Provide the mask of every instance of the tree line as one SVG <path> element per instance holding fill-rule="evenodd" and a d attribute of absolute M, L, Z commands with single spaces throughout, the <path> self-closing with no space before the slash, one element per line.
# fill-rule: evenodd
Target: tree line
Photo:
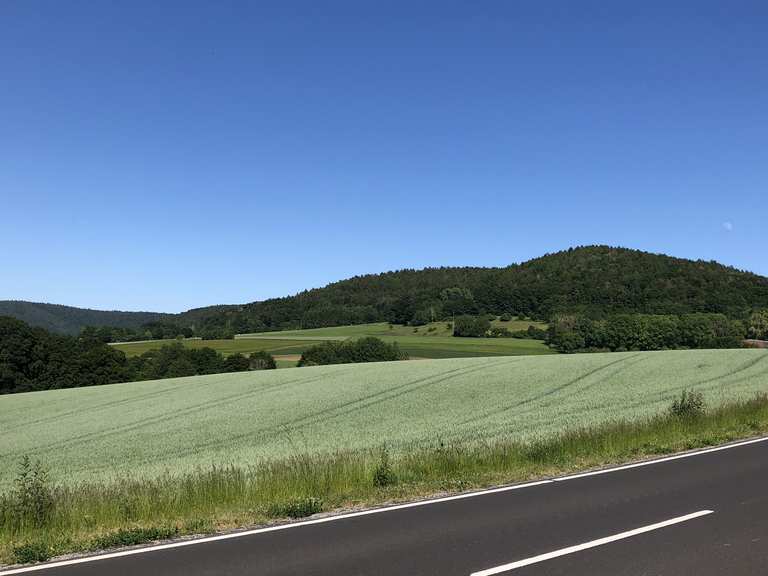
<path fill-rule="evenodd" d="M 550 323 L 547 340 L 550 346 L 561 352 L 653 350 L 708 348 L 740 348 L 749 330 L 743 321 L 730 319 L 724 314 L 693 313 L 678 315 L 618 314 L 601 319 L 593 319 L 585 315 L 573 314 L 557 316 Z"/>
<path fill-rule="evenodd" d="M 298 364 L 299 367 L 305 366 L 388 361 L 405 360 L 409 358 L 408 354 L 402 351 L 396 343 L 386 343 L 377 337 L 366 337 L 355 340 L 345 341 L 327 341 L 309 348 L 302 355 Z"/>
<path fill-rule="evenodd" d="M 80 337 L 89 340 L 99 341 L 103 343 L 124 342 L 147 340 L 156 340 L 194 337 L 195 333 L 192 327 L 169 321 L 153 321 L 142 324 L 138 327 L 98 326 L 85 326 L 80 333 Z"/>
<path fill-rule="evenodd" d="M 130 359 L 122 352 L 95 338 L 53 334 L 41 328 L 34 328 L 15 318 L 0 316 L 0 394 L 86 386 L 172 377 L 275 368 L 275 360 L 269 355 L 262 352 L 246 357 L 241 354 L 234 354 L 227 357 L 210 348 L 190 349 L 177 341 Z"/>

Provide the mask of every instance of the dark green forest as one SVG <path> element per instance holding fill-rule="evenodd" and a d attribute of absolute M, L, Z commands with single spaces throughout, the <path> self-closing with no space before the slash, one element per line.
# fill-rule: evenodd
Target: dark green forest
<path fill-rule="evenodd" d="M 152 312 L 131 312 L 95 310 L 55 304 L 28 302 L 22 301 L 6 300 L 0 302 L 0 316 L 10 316 L 23 321 L 32 326 L 40 327 L 55 333 L 77 335 L 85 326 L 111 326 L 116 328 L 137 329 L 143 324 L 169 318 L 174 315 Z"/>
<path fill-rule="evenodd" d="M 606 351 L 692 349 L 741 348 L 745 337 L 752 329 L 750 322 L 730 319 L 723 314 L 709 313 L 692 313 L 678 315 L 617 314 L 601 319 L 594 319 L 578 314 L 565 315 L 554 318 L 550 323 L 547 341 L 550 346 L 563 353 Z M 758 312 L 750 317 L 757 318 Z"/>
<path fill-rule="evenodd" d="M 243 333 L 294 328 L 309 328 L 381 321 L 415 325 L 459 315 L 504 314 L 548 320 L 560 314 L 577 313 L 595 319 L 623 313 L 660 314 L 720 313 L 732 319 L 746 319 L 755 309 L 768 308 L 768 278 L 712 262 L 694 261 L 633 250 L 603 246 L 591 246 L 567 250 L 503 268 L 429 268 L 421 270 L 404 270 L 355 277 L 291 296 L 217 310 L 207 314 L 201 310 L 192 323 L 200 335 Z M 178 322 L 190 323 L 183 313 Z"/>
<path fill-rule="evenodd" d="M 177 315 L 142 313 L 103 312 L 25 303 L 0 302 L 0 312 L 58 332 L 77 333 L 87 326 L 110 326 L 147 335 L 145 325 L 157 321 L 188 328 L 194 335 L 206 338 L 226 338 L 238 333 L 355 324 L 380 321 L 417 325 L 461 315 L 514 315 L 546 321 L 563 314 L 582 314 L 592 320 L 625 313 L 638 314 L 675 315 L 697 313 L 719 313 L 733 319 L 745 320 L 754 310 L 768 308 L 768 278 L 712 262 L 688 260 L 634 250 L 604 246 L 590 246 L 570 249 L 502 268 L 450 267 L 404 270 L 359 276 L 289 296 L 241 305 L 225 305 L 194 309 Z M 117 330 L 115 339 L 121 339 Z"/>
<path fill-rule="evenodd" d="M 210 348 L 190 349 L 177 342 L 170 343 L 142 355 L 128 359 L 123 352 L 115 349 L 96 338 L 54 334 L 38 327 L 32 327 L 15 318 L 0 316 L 0 394 L 98 385 L 122 382 L 259 369 L 275 368 L 274 358 L 262 352 L 246 357 L 241 354 L 233 354 L 227 357 Z"/>

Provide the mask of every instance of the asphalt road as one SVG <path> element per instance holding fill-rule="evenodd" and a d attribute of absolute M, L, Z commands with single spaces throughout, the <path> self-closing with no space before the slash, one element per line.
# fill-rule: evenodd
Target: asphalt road
<path fill-rule="evenodd" d="M 44 576 L 161 574 L 170 576 L 237 575 L 476 575 L 510 574 L 514 576 L 553 575 L 586 576 L 605 575 L 764 575 L 768 573 L 768 442 L 757 442 L 711 452 L 593 475 L 546 482 L 542 484 L 313 523 L 276 530 L 64 566 L 51 567 L 36 573 Z M 534 563 L 515 568 L 522 560 Z"/>

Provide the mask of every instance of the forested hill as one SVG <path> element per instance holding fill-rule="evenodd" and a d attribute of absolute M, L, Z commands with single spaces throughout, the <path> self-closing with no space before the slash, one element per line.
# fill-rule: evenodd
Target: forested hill
<path fill-rule="evenodd" d="M 59 333 L 76 333 L 85 325 L 133 327 L 161 319 L 193 327 L 198 335 L 213 336 L 286 328 L 327 326 L 379 321 L 419 323 L 465 313 L 484 313 L 523 315 L 545 320 L 560 312 L 585 312 L 597 318 L 613 313 L 682 314 L 692 312 L 719 312 L 734 318 L 745 318 L 753 308 L 768 308 L 768 278 L 712 262 L 694 261 L 633 250 L 603 246 L 590 246 L 571 249 L 502 268 L 482 268 L 466 267 L 411 269 L 355 277 L 291 296 L 236 306 L 214 306 L 196 309 L 177 315 L 136 312 L 109 312 L 24 302 L 0 302 L 0 312 Z"/>
<path fill-rule="evenodd" d="M 0 316 L 11 316 L 23 321 L 32 326 L 40 327 L 55 333 L 77 335 L 84 326 L 102 326 L 106 325 L 124 328 L 137 328 L 146 323 L 168 318 L 173 315 L 153 312 L 131 312 L 94 310 L 54 304 L 7 300 L 0 302 Z"/>
<path fill-rule="evenodd" d="M 315 327 L 387 320 L 398 323 L 421 322 L 463 313 L 508 313 L 546 319 L 559 312 L 581 311 L 597 317 L 620 312 L 659 314 L 699 312 L 721 312 L 733 318 L 745 318 L 751 309 L 768 307 L 768 278 L 712 262 L 694 261 L 634 250 L 601 246 L 590 246 L 570 249 L 504 268 L 430 268 L 422 270 L 404 270 L 356 277 L 288 297 L 262 301 L 218 311 L 207 316 L 198 313 L 196 328 L 219 329 L 238 333 L 288 327 Z"/>

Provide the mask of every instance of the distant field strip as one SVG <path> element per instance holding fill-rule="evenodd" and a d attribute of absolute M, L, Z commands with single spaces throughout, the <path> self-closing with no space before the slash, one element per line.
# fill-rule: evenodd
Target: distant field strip
<path fill-rule="evenodd" d="M 382 323 L 238 335 L 233 339 L 211 340 L 192 339 L 180 340 L 184 345 L 193 348 L 210 347 L 226 355 L 237 353 L 247 354 L 262 350 L 274 355 L 299 355 L 306 349 L 323 341 L 340 341 L 368 336 L 375 336 L 387 342 L 397 342 L 401 349 L 414 358 L 450 358 L 550 354 L 555 353 L 540 340 L 508 338 L 458 338 L 450 335 L 445 322 L 417 328 L 418 332 L 414 332 L 414 327 L 394 326 L 390 329 L 388 324 Z M 170 339 L 129 343 L 118 343 L 112 345 L 130 356 L 138 355 L 172 342 Z M 544 326 L 533 322 L 512 321 L 505 324 L 514 327 L 518 324 Z M 283 367 L 293 365 L 284 361 Z M 433 332 L 427 331 L 430 327 L 434 328 Z M 500 326 L 506 323 L 497 322 Z"/>
<path fill-rule="evenodd" d="M 191 348 L 197 348 L 210 347 L 225 355 L 236 353 L 249 354 L 253 352 L 265 350 L 271 354 L 300 354 L 307 348 L 317 344 L 318 339 L 311 339 L 291 337 L 285 338 L 274 336 L 270 338 L 251 338 L 214 340 L 188 339 L 179 341 L 184 345 Z M 175 340 L 153 340 L 155 341 L 117 343 L 112 345 L 117 349 L 122 350 L 128 357 L 135 356 L 174 342 Z"/>
<path fill-rule="evenodd" d="M 75 482 L 88 479 L 154 475 L 228 463 L 246 465 L 266 459 L 350 449 L 375 449 L 385 444 L 394 452 L 441 441 L 483 441 L 503 438 L 524 439 L 550 436 L 568 428 L 620 418 L 635 419 L 660 412 L 685 387 L 702 391 L 711 406 L 768 390 L 768 351 L 745 349 L 471 358 L 313 367 L 289 370 L 225 374 L 0 396 L 0 485 L 9 485 L 21 454 L 42 457 L 58 481 Z"/>

